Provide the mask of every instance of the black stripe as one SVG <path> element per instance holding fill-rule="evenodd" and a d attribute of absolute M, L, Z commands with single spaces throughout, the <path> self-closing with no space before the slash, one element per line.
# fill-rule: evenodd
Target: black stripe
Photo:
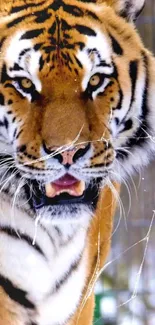
<path fill-rule="evenodd" d="M 66 54 L 63 52 L 61 52 L 61 55 L 65 61 L 68 61 L 67 54 Z"/>
<path fill-rule="evenodd" d="M 57 233 L 59 237 L 62 237 L 62 233 L 58 226 L 54 226 L 54 228 Z"/>
<path fill-rule="evenodd" d="M 83 10 L 80 8 L 74 5 L 70 5 L 65 3 L 61 3 L 61 7 L 62 6 L 64 11 L 72 15 L 72 16 L 79 17 L 83 17 L 85 15 L 89 16 L 94 19 L 97 20 L 99 20 L 98 16 L 94 13 L 88 10 Z"/>
<path fill-rule="evenodd" d="M 31 39 L 37 37 L 44 32 L 44 31 L 43 27 L 42 29 L 30 30 L 26 32 L 21 36 L 20 40 L 27 39 Z"/>
<path fill-rule="evenodd" d="M 19 55 L 19 57 L 21 57 L 31 50 L 32 49 L 28 48 L 23 50 L 22 50 Z"/>
<path fill-rule="evenodd" d="M 76 56 L 74 54 L 74 57 L 76 61 L 76 62 L 80 68 L 83 68 L 83 65 L 82 64 Z"/>
<path fill-rule="evenodd" d="M 134 22 L 136 20 L 143 10 L 145 6 L 146 2 L 144 0 L 144 3 L 142 7 L 135 13 L 135 15 Z"/>
<path fill-rule="evenodd" d="M 39 62 L 39 71 L 41 71 L 43 69 L 45 61 L 43 59 L 41 55 Z"/>
<path fill-rule="evenodd" d="M 1 92 L 0 95 L 0 105 L 4 106 L 5 103 L 4 98 L 4 96 Z"/>
<path fill-rule="evenodd" d="M 13 67 L 8 70 L 13 71 L 20 71 L 25 70 L 23 68 L 18 65 L 20 64 L 15 63 Z"/>
<path fill-rule="evenodd" d="M 9 280 L 1 275 L 0 276 L 0 285 L 11 299 L 18 303 L 26 308 L 30 309 L 34 309 L 35 307 L 35 305 L 30 301 L 26 298 L 26 294 L 27 294 L 25 291 L 18 288 Z"/>
<path fill-rule="evenodd" d="M 116 159 L 123 160 L 127 158 L 128 158 L 128 152 L 123 150 L 123 147 L 121 151 L 121 149 L 117 150 L 116 151 Z"/>
<path fill-rule="evenodd" d="M 50 54 L 51 52 L 55 51 L 56 47 L 57 46 L 47 46 L 42 48 L 45 52 L 46 54 Z"/>
<path fill-rule="evenodd" d="M 16 138 L 17 140 L 23 131 L 23 129 L 22 129 L 17 133 Z M 23 98 L 24 98 L 24 97 L 23 96 Z"/>
<path fill-rule="evenodd" d="M 55 21 L 49 29 L 48 32 L 49 33 L 53 35 L 56 31 L 56 23 Z"/>
<path fill-rule="evenodd" d="M 1 82 L 3 85 L 6 81 L 10 80 L 10 79 L 7 73 L 6 65 L 4 63 L 1 70 Z"/>
<path fill-rule="evenodd" d="M 17 129 L 16 127 L 13 134 L 13 138 L 15 138 L 17 133 Z"/>
<path fill-rule="evenodd" d="M 70 55 L 69 54 L 68 52 L 67 54 L 68 63 L 69 61 L 72 65 L 73 63 L 73 61 Z"/>
<path fill-rule="evenodd" d="M 124 122 L 124 126 L 123 130 L 119 132 L 120 134 L 131 129 L 133 127 L 133 123 L 132 119 L 128 119 L 128 120 Z"/>
<path fill-rule="evenodd" d="M 91 36 L 96 36 L 96 32 L 91 28 L 84 25 L 81 25 L 77 24 L 73 27 L 81 34 Z"/>
<path fill-rule="evenodd" d="M 49 8 L 54 10 L 55 11 L 59 10 L 62 5 L 63 7 L 63 3 L 62 0 L 55 0 L 57 1 L 53 1 L 53 2 L 50 6 Z"/>
<path fill-rule="evenodd" d="M 9 124 L 8 120 L 5 116 L 4 119 L 4 125 L 7 130 L 8 130 Z"/>
<path fill-rule="evenodd" d="M 146 75 L 145 88 L 143 95 L 143 100 L 141 117 L 140 115 L 139 120 L 141 120 L 141 123 L 139 127 L 135 133 L 133 135 L 127 142 L 125 145 L 131 148 L 135 146 L 139 146 L 142 147 L 145 143 L 149 141 L 148 136 L 147 138 L 147 133 L 150 133 L 150 128 L 149 124 L 147 120 L 147 116 L 149 111 L 147 102 L 148 96 L 149 81 L 148 70 L 148 59 L 144 53 L 143 58 L 143 60 L 146 71 Z M 122 147 L 122 150 L 119 150 L 117 153 L 117 158 L 122 159 L 123 161 L 123 159 L 128 157 L 128 153 L 124 152 Z"/>
<path fill-rule="evenodd" d="M 10 12 L 10 14 L 11 14 L 22 11 L 23 10 L 29 9 L 31 7 L 35 7 L 36 9 L 36 6 L 40 6 L 46 2 L 44 1 L 41 2 L 37 4 L 38 3 L 31 3 L 19 6 L 13 7 Z"/>
<path fill-rule="evenodd" d="M 5 227 L 0 226 L 0 232 L 4 232 L 5 233 L 9 236 L 18 240 L 22 240 L 26 242 L 30 247 L 31 245 L 31 248 L 33 248 L 44 257 L 45 257 L 45 256 L 42 250 L 39 246 L 39 245 L 35 243 L 35 245 L 32 245 L 33 240 L 28 235 L 22 234 L 18 229 L 18 234 L 17 236 L 17 232 L 13 229 L 5 226 Z"/>
<path fill-rule="evenodd" d="M 57 54 L 59 58 L 60 43 L 60 38 L 61 30 L 60 25 L 60 21 L 58 16 L 56 16 L 57 30 L 57 41 L 58 49 Z"/>
<path fill-rule="evenodd" d="M 150 128 L 149 124 L 147 120 L 148 112 L 149 112 L 147 100 L 148 100 L 149 79 L 148 72 L 148 59 L 144 53 L 143 58 L 144 64 L 146 71 L 146 77 L 145 88 L 143 96 L 142 112 L 140 117 L 139 118 L 141 121 L 141 123 L 138 129 L 132 138 L 127 142 L 127 146 L 131 147 L 130 148 L 136 145 L 141 146 L 147 142 L 148 140 L 147 133 L 150 133 Z"/>
<path fill-rule="evenodd" d="M 51 9 L 55 11 L 59 10 L 62 7 L 64 11 L 72 15 L 72 16 L 79 17 L 83 17 L 85 13 L 90 16 L 94 19 L 99 20 L 99 19 L 96 14 L 88 10 L 87 11 L 83 10 L 77 6 L 76 5 L 72 5 L 64 3 L 62 0 L 55 0 L 57 1 L 53 1 L 53 3 L 48 7 Z"/>
<path fill-rule="evenodd" d="M 22 17 L 19 17 L 15 19 L 11 22 L 7 24 L 7 28 L 10 28 L 19 23 L 25 19 L 25 16 L 20 16 Z M 28 15 L 27 14 L 27 16 L 28 16 Z M 30 16 L 30 15 L 29 14 L 29 16 Z"/>
<path fill-rule="evenodd" d="M 68 13 L 72 15 L 72 16 L 79 17 L 83 17 L 84 15 L 84 14 L 83 10 L 76 6 L 72 5 L 70 5 L 63 3 L 63 10 Z"/>
<path fill-rule="evenodd" d="M 110 33 L 109 35 L 111 39 L 113 49 L 114 53 L 116 53 L 118 55 L 123 55 L 123 50 L 121 46 L 118 42 L 114 37 L 114 35 L 113 37 Z"/>
<path fill-rule="evenodd" d="M 8 83 L 4 85 L 4 88 L 11 88 L 15 90 L 15 87 L 10 83 Z M 19 96 L 20 96 L 20 95 L 19 94 Z"/>
<path fill-rule="evenodd" d="M 107 64 L 103 59 L 98 65 L 95 66 L 100 67 L 110 67 L 111 68 L 112 67 L 111 64 Z"/>
<path fill-rule="evenodd" d="M 129 72 L 131 80 L 132 86 L 132 91 L 131 102 L 130 109 L 132 105 L 134 100 L 135 94 L 135 90 L 137 78 L 138 70 L 138 62 L 136 59 L 135 61 L 131 61 L 129 65 Z"/>
<path fill-rule="evenodd" d="M 3 123 L 0 119 L 0 127 L 4 127 L 4 121 Z"/>
<path fill-rule="evenodd" d="M 106 86 L 103 91 L 98 93 L 98 97 L 99 96 L 101 97 L 105 95 L 105 91 L 115 83 L 112 81 L 110 81 Z M 101 80 L 101 86 L 103 82 L 106 75 L 107 74 L 103 74 L 103 76 Z M 108 75 L 107 75 L 108 77 L 110 76 Z"/>
<path fill-rule="evenodd" d="M 25 10 L 31 7 L 34 7 L 34 2 L 33 4 L 29 4 L 20 6 L 14 7 L 11 9 L 10 14 L 16 13 L 21 11 L 24 10 Z"/>
<path fill-rule="evenodd" d="M 55 286 L 52 290 L 52 294 L 56 293 L 61 287 L 68 279 L 74 271 L 76 271 L 79 265 L 82 258 L 82 253 L 77 260 L 71 265 L 67 273 L 63 275 L 63 277 L 57 282 Z"/>
<path fill-rule="evenodd" d="M 72 28 L 72 26 L 67 23 L 66 20 L 62 19 L 61 20 L 61 27 L 62 31 L 66 31 L 64 32 L 71 30 Z"/>
<path fill-rule="evenodd" d="M 85 46 L 85 43 L 81 42 L 76 42 L 75 45 L 79 46 L 80 50 L 83 50 Z"/>
<path fill-rule="evenodd" d="M 48 9 L 44 9 L 44 10 L 39 11 L 35 13 L 36 18 L 35 21 L 35 22 L 39 23 L 43 23 L 44 22 L 50 18 L 52 17 L 52 13 L 50 13 L 49 14 Z"/>
<path fill-rule="evenodd" d="M 130 1 L 131 0 L 127 1 L 124 5 L 124 8 L 122 9 L 120 13 L 121 15 L 121 17 L 126 18 L 129 20 L 131 9 L 132 11 L 132 5 Z"/>
<path fill-rule="evenodd" d="M 50 232 L 48 232 L 48 231 L 41 223 L 40 226 L 42 229 L 46 234 L 51 242 L 53 247 L 56 248 L 56 245 L 54 240 L 53 237 L 52 237 Z"/>
<path fill-rule="evenodd" d="M 116 109 L 120 110 L 122 107 L 123 97 L 123 93 L 121 89 L 119 91 L 119 101 L 115 109 Z"/>
<path fill-rule="evenodd" d="M 99 17 L 94 13 L 90 11 L 87 10 L 86 13 L 87 16 L 89 16 L 95 20 L 100 21 Z"/>
<path fill-rule="evenodd" d="M 34 45 L 34 50 L 37 51 L 45 44 L 43 43 L 38 43 Z"/>
<path fill-rule="evenodd" d="M 6 39 L 6 37 L 3 37 L 0 41 L 0 49 L 1 49 Z"/>

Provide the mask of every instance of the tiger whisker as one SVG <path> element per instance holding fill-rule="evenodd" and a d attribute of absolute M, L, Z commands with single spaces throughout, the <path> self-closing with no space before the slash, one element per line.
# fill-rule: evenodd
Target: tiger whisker
<path fill-rule="evenodd" d="M 113 236 L 116 232 L 119 227 L 122 217 L 123 217 L 123 218 L 125 222 L 126 230 L 127 228 L 127 224 L 126 219 L 124 206 L 119 194 L 118 193 L 114 186 L 109 178 L 108 177 L 106 184 L 107 182 L 107 184 L 111 190 L 115 198 L 119 205 L 120 215 L 118 222 L 111 236 L 112 238 Z"/>
<path fill-rule="evenodd" d="M 15 206 L 17 205 L 16 201 L 17 203 L 17 199 L 20 193 L 21 188 L 24 186 L 25 182 L 25 180 L 23 185 L 22 181 L 23 183 L 23 177 L 21 177 L 15 192 L 13 197 L 11 211 L 11 222 L 14 229 L 19 238 L 20 238 L 20 234 L 18 232 L 16 228 L 15 215 Z"/>
<path fill-rule="evenodd" d="M 4 184 L 2 183 L 6 181 L 7 180 L 3 178 L 6 176 L 10 169 L 11 169 L 15 166 L 9 166 L 9 167 L 2 176 L 0 180 L 0 185 Z M 18 173 L 18 170 L 13 170 L 11 174 L 14 172 Z M 3 181 L 3 179 L 4 179 L 4 180 Z"/>
<path fill-rule="evenodd" d="M 32 244 L 34 246 L 36 242 L 37 235 L 38 227 L 39 222 L 42 217 L 41 214 L 38 214 L 35 220 L 35 227 L 34 236 Z"/>
<path fill-rule="evenodd" d="M 127 230 L 127 220 L 126 220 L 129 214 L 131 209 L 131 200 L 132 202 L 131 197 L 131 192 L 130 194 L 131 189 L 130 186 L 126 180 L 122 178 L 122 181 L 123 183 L 126 187 L 128 193 L 129 201 L 129 205 L 127 213 L 127 217 L 126 216 L 125 210 L 123 204 L 122 200 L 121 199 L 120 197 L 121 203 L 121 204 L 123 207 L 123 214 L 126 228 Z M 112 171 L 108 172 L 110 173 L 117 176 L 117 173 Z"/>
<path fill-rule="evenodd" d="M 18 174 L 18 171 L 15 171 L 10 174 L 12 175 L 8 177 L 5 181 L 3 185 L 0 189 L 0 194 L 2 192 L 4 188 L 9 182 L 10 180 L 11 182 L 12 178 L 13 178 L 17 175 L 15 174 Z M 1 184 L 0 183 L 0 185 L 1 185 Z"/>
<path fill-rule="evenodd" d="M 126 170 L 126 173 L 131 181 L 132 184 L 136 195 L 137 201 L 138 199 L 138 194 L 136 185 L 133 178 L 131 174 Z M 116 163 L 122 167 L 123 167 L 123 165 L 120 161 L 116 160 Z M 124 180 L 123 178 L 123 182 L 124 184 Z M 127 183 L 127 180 L 126 181 Z"/>

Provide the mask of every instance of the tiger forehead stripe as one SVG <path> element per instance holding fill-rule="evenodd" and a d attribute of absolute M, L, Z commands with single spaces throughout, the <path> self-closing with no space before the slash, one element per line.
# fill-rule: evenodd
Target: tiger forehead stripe
<path fill-rule="evenodd" d="M 20 11 L 28 9 L 32 7 L 36 7 L 35 8 L 40 6 L 44 4 L 45 4 L 45 0 L 39 3 L 37 3 L 35 2 L 26 4 L 19 6 L 12 7 L 11 12 L 10 10 L 10 14 L 17 13 L 15 12 L 20 12 Z"/>
<path fill-rule="evenodd" d="M 45 1 L 41 2 L 37 4 L 31 3 L 29 6 L 29 4 L 21 6 L 16 6 L 11 9 L 10 14 L 17 13 L 15 12 L 20 12 L 22 15 L 16 19 L 9 23 L 7 27 L 9 28 L 20 23 L 23 19 L 31 17 L 32 18 L 31 12 L 28 8 L 32 9 L 35 5 L 35 9 L 33 14 L 35 22 L 44 22 L 49 19 L 51 18 L 53 10 L 55 12 L 62 8 L 64 12 L 65 12 L 75 17 L 82 17 L 87 16 L 95 20 L 100 21 L 100 19 L 95 13 L 90 10 L 80 7 L 76 5 L 71 5 L 67 3 L 66 4 L 64 0 L 53 0 L 47 5 Z M 22 13 L 22 11 L 25 11 L 26 9 L 26 14 Z"/>

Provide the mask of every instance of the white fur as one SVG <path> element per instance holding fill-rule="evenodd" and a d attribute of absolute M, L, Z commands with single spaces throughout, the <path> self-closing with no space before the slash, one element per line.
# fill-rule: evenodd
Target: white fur
<path fill-rule="evenodd" d="M 87 252 L 83 253 L 85 242 L 87 227 L 82 224 L 77 226 L 72 226 L 68 225 L 69 233 L 65 224 L 62 228 L 59 224 L 60 229 L 64 235 L 73 233 L 73 239 L 67 244 L 63 246 L 59 246 L 59 242 L 52 224 L 43 223 L 54 240 L 55 243 L 54 247 L 46 232 L 38 225 L 36 240 L 45 254 L 45 258 L 37 252 L 34 248 L 30 246 L 22 240 L 12 238 L 2 232 L 0 238 L 1 243 L 0 248 L 0 271 L 3 276 L 8 278 L 20 288 L 28 292 L 27 298 L 37 305 L 38 316 L 33 315 L 33 321 L 37 321 L 39 325 L 46 325 L 63 324 L 66 319 L 74 312 L 81 296 L 85 283 L 87 263 Z M 16 231 L 28 235 L 33 238 L 35 230 L 34 220 L 23 212 L 15 208 L 13 221 Z M 5 201 L 5 196 L 1 201 L 1 205 L 0 226 L 7 226 L 12 225 L 11 214 L 11 205 Z M 66 274 L 70 267 L 79 256 L 79 254 L 83 254 L 82 258 L 78 267 L 56 293 L 52 293 L 52 288 L 54 289 L 56 283 Z"/>
<path fill-rule="evenodd" d="M 13 67 L 15 62 L 18 62 L 20 52 L 23 50 L 32 46 L 32 42 L 29 40 L 20 40 L 25 31 L 18 31 L 17 33 L 12 35 L 9 41 L 9 44 L 7 48 L 5 56 L 7 64 L 9 68 Z M 19 75 L 24 72 L 19 71 Z M 15 75 L 11 75 L 11 71 L 9 75 L 13 77 Z"/>
<path fill-rule="evenodd" d="M 12 118 L 14 117 L 8 114 L 7 117 L 8 123 L 9 121 L 9 126 L 8 131 L 5 127 L 1 127 L 0 130 L 0 134 L 2 138 L 2 143 L 0 145 L 0 152 L 3 152 L 4 142 L 5 140 L 5 143 L 11 143 L 13 140 L 13 135 L 16 128 L 18 129 L 20 127 L 21 123 L 21 122 L 14 121 L 14 123 L 12 123 Z M 6 116 L 7 109 L 9 112 L 9 107 L 7 106 L 1 106 L 0 109 L 0 121 L 4 122 L 3 121 Z M 13 148 L 10 148 L 9 144 L 7 147 L 8 152 L 4 149 L 6 153 L 13 151 Z M 15 142 L 14 145 L 15 147 Z"/>
<path fill-rule="evenodd" d="M 96 37 L 92 36 L 88 36 L 87 39 L 85 48 L 77 53 L 77 56 L 80 61 L 84 67 L 85 73 L 84 77 L 82 81 L 82 89 L 85 90 L 91 77 L 92 76 L 98 72 L 107 74 L 111 75 L 113 71 L 113 67 L 111 64 L 111 49 L 105 35 L 98 30 L 96 29 L 95 31 L 97 35 Z M 97 68 L 96 65 L 101 62 L 97 56 L 97 54 L 93 49 L 96 48 L 98 52 L 104 61 L 111 66 L 107 67 L 103 67 Z M 87 49 L 92 50 L 93 56 L 93 60 L 92 57 L 88 56 Z"/>
<path fill-rule="evenodd" d="M 122 10 L 123 12 L 124 8 L 125 10 L 128 3 L 130 5 L 130 9 L 128 11 L 128 18 L 129 16 L 130 20 L 134 20 L 138 12 L 142 9 L 144 4 L 146 0 L 118 0 L 117 3 L 117 11 L 121 12 Z"/>
<path fill-rule="evenodd" d="M 19 32 L 18 32 L 11 37 L 10 40 L 8 48 L 7 46 L 6 54 L 5 54 L 9 76 L 13 78 L 16 77 L 25 77 L 32 80 L 32 81 L 35 86 L 37 91 L 40 92 L 42 88 L 41 83 L 38 77 L 38 72 L 39 60 L 41 55 L 39 51 L 37 51 L 37 52 L 33 50 L 33 43 L 29 40 L 24 39 L 20 39 L 22 36 L 26 31 L 24 30 Z M 19 64 L 24 70 L 15 71 L 10 71 L 9 69 L 13 67 L 15 62 Z M 20 54 L 25 48 L 30 48 L 31 50 L 24 55 L 23 56 L 22 60 L 20 60 Z"/>
<path fill-rule="evenodd" d="M 74 272 L 74 275 L 70 276 L 68 280 L 60 292 L 56 295 L 54 295 L 41 305 L 39 309 L 39 315 L 36 320 L 39 321 L 39 325 L 49 325 L 57 323 L 62 324 L 64 324 L 64 321 L 75 312 L 75 310 L 79 302 L 85 282 L 86 278 L 87 256 L 88 255 L 84 254 L 80 265 L 77 271 Z"/>

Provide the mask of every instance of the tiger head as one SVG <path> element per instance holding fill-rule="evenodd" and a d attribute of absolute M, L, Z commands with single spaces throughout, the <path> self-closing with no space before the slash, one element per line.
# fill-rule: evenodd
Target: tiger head
<path fill-rule="evenodd" d="M 149 117 L 149 71 L 152 59 L 144 48 L 133 24 L 134 20 L 144 5 L 144 0 L 113 0 L 97 1 L 41 0 L 24 2 L 26 1 L 4 1 L 0 6 L 2 17 L 0 23 L 1 34 L 0 69 L 0 125 L 1 179 L 3 190 L 11 196 L 16 192 L 18 197 L 17 204 L 32 214 L 41 216 L 54 221 L 69 220 L 80 220 L 85 215 L 89 215 L 96 207 L 102 186 L 114 180 L 119 181 L 134 169 L 147 162 L 150 147 L 148 135 L 152 132 L 153 121 Z"/>

